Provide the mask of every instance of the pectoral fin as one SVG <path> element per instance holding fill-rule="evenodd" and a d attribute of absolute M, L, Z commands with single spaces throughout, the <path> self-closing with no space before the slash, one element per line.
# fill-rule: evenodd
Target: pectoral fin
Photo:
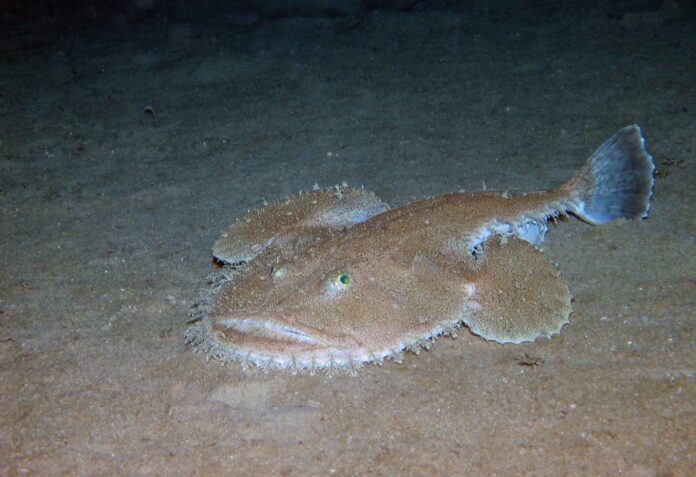
<path fill-rule="evenodd" d="M 388 206 L 373 194 L 362 189 L 344 188 L 325 189 L 296 195 L 251 212 L 238 220 L 224 231 L 213 247 L 213 256 L 219 261 L 232 264 L 249 261 L 274 243 L 281 242 L 310 243 L 314 237 L 318 237 L 332 231 L 338 231 L 352 226 L 388 209 Z"/>
<path fill-rule="evenodd" d="M 544 257 L 542 253 L 525 241 L 512 237 L 493 237 L 484 244 L 482 259 L 484 263 L 475 276 L 475 302 L 466 315 L 464 321 L 471 331 L 489 340 L 505 343 L 517 343 L 534 340 L 539 337 L 548 337 L 558 333 L 564 324 L 568 323 L 571 310 L 571 298 L 568 287 L 557 268 Z"/>

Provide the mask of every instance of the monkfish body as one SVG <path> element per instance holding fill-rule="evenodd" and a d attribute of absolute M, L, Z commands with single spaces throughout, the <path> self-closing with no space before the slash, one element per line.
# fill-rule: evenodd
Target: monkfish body
<path fill-rule="evenodd" d="M 589 159 L 576 176 L 555 190 L 511 197 L 485 193 L 455 193 L 420 201 L 391 210 L 379 198 L 361 189 L 338 188 L 297 195 L 254 212 L 234 223 L 214 245 L 214 258 L 231 266 L 210 290 L 185 338 L 213 358 L 270 368 L 355 370 L 365 363 L 401 358 L 403 351 L 428 347 L 436 337 L 464 326 L 485 339 L 502 343 L 518 343 L 556 334 L 569 320 L 571 308 L 569 288 L 559 272 L 535 246 L 544 240 L 548 221 L 570 213 L 596 226 L 621 218 L 646 218 L 652 193 L 654 165 L 637 126 L 628 126 L 611 137 Z"/>

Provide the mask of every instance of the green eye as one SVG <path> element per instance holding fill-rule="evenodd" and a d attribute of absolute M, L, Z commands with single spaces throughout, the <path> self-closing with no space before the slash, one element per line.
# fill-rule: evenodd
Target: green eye
<path fill-rule="evenodd" d="M 325 282 L 325 292 L 328 299 L 335 299 L 347 292 L 352 286 L 352 279 L 350 275 L 343 272 L 339 273 L 333 272 Z"/>

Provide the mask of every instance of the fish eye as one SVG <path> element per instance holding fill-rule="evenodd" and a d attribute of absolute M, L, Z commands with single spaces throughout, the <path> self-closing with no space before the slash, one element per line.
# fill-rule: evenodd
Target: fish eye
<path fill-rule="evenodd" d="M 344 272 L 339 272 L 341 273 L 332 274 L 326 282 L 326 292 L 328 296 L 334 298 L 351 287 L 352 281 L 350 275 Z"/>

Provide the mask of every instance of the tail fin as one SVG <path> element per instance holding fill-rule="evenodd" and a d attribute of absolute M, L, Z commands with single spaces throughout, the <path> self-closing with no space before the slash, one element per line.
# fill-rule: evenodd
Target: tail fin
<path fill-rule="evenodd" d="M 568 210 L 586 221 L 596 225 L 608 223 L 618 218 L 645 218 L 648 214 L 654 181 L 653 175 L 654 165 L 652 158 L 645 149 L 644 142 L 640 129 L 637 125 L 631 125 L 620 130 L 597 149 L 577 175 L 561 187 L 570 192 L 571 199 Z"/>

